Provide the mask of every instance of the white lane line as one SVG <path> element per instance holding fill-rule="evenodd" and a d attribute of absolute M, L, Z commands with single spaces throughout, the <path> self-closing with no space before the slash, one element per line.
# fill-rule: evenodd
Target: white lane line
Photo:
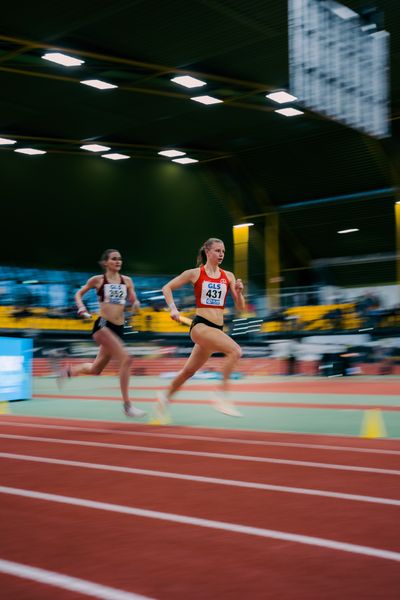
<path fill-rule="evenodd" d="M 34 581 L 38 583 L 46 584 L 103 600 L 152 600 L 148 597 L 99 584 L 90 581 L 39 568 L 24 564 L 6 560 L 0 558 L 0 572 L 17 577 Z"/>
<path fill-rule="evenodd" d="M 140 452 L 187 456 L 240 461 L 290 465 L 300 467 L 327 469 L 346 471 L 374 473 L 379 474 L 400 476 L 400 471 L 396 470 L 335 464 L 306 461 L 301 461 L 242 455 L 181 450 L 142 446 L 83 441 L 85 440 L 71 440 L 59 438 L 52 438 L 6 434 L 0 434 L 0 438 L 11 439 L 15 439 L 45 443 L 51 443 L 90 447 L 96 447 L 117 449 Z"/>
<path fill-rule="evenodd" d="M 291 542 L 320 547 L 331 550 L 335 550 L 400 562 L 400 552 L 391 551 L 377 548 L 327 539 L 281 531 L 247 526 L 234 523 L 224 522 L 176 514 L 144 509 L 122 505 L 94 501 L 86 499 L 40 492 L 32 490 L 0 486 L 0 493 L 40 500 L 118 513 L 194 526 L 217 530 Z"/>
<path fill-rule="evenodd" d="M 183 474 L 172 472 L 152 470 L 121 466 L 51 458 L 2 452 L 0 452 L 0 458 L 67 466 L 137 475 L 156 477 L 201 483 L 276 492 L 324 497 L 344 500 L 349 501 L 356 501 L 395 506 L 400 506 L 400 500 L 364 495 L 343 493 L 309 488 L 302 488 L 261 483 L 201 476 Z"/>
<path fill-rule="evenodd" d="M 347 452 L 393 455 L 400 455 L 400 450 L 388 450 L 384 449 L 342 446 L 338 446 L 325 444 L 309 444 L 293 442 L 280 442 L 261 440 L 250 440 L 238 438 L 233 438 L 212 436 L 183 434 L 161 433 L 156 433 L 115 429 L 92 428 L 76 426 L 51 425 L 45 424 L 27 423 L 11 421 L 7 422 L 7 420 L 0 420 L 0 425 L 12 427 L 26 427 L 72 431 L 78 431 L 94 433 L 105 433 L 111 435 L 117 434 L 131 436 L 189 440 L 218 442 L 223 443 L 232 443 L 246 445 L 251 445 L 302 448 L 306 449 L 327 450 Z"/>

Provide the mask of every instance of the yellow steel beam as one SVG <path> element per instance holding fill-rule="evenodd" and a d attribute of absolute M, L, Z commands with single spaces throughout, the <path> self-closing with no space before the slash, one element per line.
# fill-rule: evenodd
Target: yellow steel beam
<path fill-rule="evenodd" d="M 233 227 L 234 255 L 234 273 L 236 277 L 242 279 L 243 283 L 246 285 L 248 281 L 248 253 L 249 231 L 249 225 L 244 225 L 246 226 Z"/>
<path fill-rule="evenodd" d="M 281 279 L 280 266 L 279 237 L 279 215 L 275 212 L 271 212 L 265 216 L 265 234 L 264 238 L 265 242 L 266 283 L 267 304 L 270 309 L 280 309 L 280 283 Z"/>

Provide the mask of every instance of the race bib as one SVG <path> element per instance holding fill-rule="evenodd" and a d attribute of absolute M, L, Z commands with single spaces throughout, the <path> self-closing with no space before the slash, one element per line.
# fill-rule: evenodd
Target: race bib
<path fill-rule="evenodd" d="M 104 301 L 108 303 L 117 304 L 126 304 L 127 289 L 125 284 L 111 284 L 109 283 L 104 285 Z"/>
<path fill-rule="evenodd" d="M 216 283 L 208 281 L 202 281 L 201 298 L 201 305 L 208 305 L 211 307 L 224 307 L 225 298 L 227 291 L 227 287 L 226 283 Z"/>

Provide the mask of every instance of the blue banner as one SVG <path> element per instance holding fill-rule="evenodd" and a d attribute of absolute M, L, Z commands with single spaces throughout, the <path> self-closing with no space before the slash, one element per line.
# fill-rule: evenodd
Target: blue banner
<path fill-rule="evenodd" d="M 0 401 L 5 401 L 31 399 L 32 395 L 32 362 L 33 342 L 31 339 L 21 338 L 0 337 Z"/>

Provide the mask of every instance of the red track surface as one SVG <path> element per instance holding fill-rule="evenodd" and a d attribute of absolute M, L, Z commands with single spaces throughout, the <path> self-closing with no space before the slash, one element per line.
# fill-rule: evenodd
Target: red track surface
<path fill-rule="evenodd" d="M 400 442 L 396 440 L 365 440 L 350 438 L 146 426 L 4 416 L 0 420 L 0 452 L 62 460 L 101 464 L 101 470 L 62 464 L 50 464 L 1 456 L 1 486 L 80 498 L 88 500 L 326 539 L 400 553 L 399 505 L 387 505 L 371 502 L 241 487 L 106 470 L 107 465 L 240 481 L 376 497 L 400 501 Z M 399 561 L 307 544 L 145 517 L 1 493 L 2 515 L 0 522 L 0 558 L 46 569 L 162 600 L 215 599 L 343 600 L 366 599 L 398 600 L 400 586 Z M 85 598 L 81 595 L 3 574 L 0 584 L 6 598 L 29 600 Z M 340 469 L 340 467 L 390 470 L 394 473 Z M 256 461 L 264 458 L 293 464 Z M 80 441 L 103 445 L 79 445 Z M 181 453 L 162 454 L 162 449 Z M 201 457 L 188 452 L 203 452 Z"/>

